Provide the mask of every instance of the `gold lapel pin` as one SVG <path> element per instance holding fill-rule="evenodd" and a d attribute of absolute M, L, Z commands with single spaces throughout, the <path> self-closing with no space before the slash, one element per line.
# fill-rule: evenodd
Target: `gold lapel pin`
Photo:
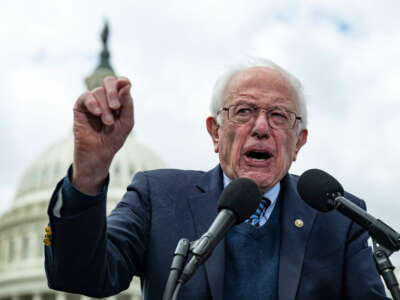
<path fill-rule="evenodd" d="M 294 223 L 296 227 L 301 228 L 305 225 L 304 224 L 303 220 L 299 219 L 296 219 Z"/>

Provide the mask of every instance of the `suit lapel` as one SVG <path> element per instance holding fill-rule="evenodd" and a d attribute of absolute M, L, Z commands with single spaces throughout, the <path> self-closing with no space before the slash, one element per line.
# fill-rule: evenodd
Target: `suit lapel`
<path fill-rule="evenodd" d="M 292 175 L 288 174 L 283 181 L 282 191 L 284 191 L 281 200 L 281 240 L 280 255 L 279 278 L 279 300 L 291 300 L 295 299 L 296 293 L 299 283 L 307 241 L 315 218 L 316 212 L 303 201 L 298 195 L 296 186 L 297 182 Z"/>
<path fill-rule="evenodd" d="M 294 300 L 299 283 L 307 242 L 316 214 L 315 210 L 309 207 L 297 194 L 296 181 L 292 175 L 287 175 L 283 180 L 282 190 L 283 194 L 281 198 L 281 240 L 279 274 L 279 300 Z M 217 202 L 223 188 L 223 181 L 222 172 L 219 165 L 203 176 L 197 186 L 199 192 L 187 197 L 187 203 L 194 222 L 195 232 L 198 238 L 207 231 L 217 214 Z M 204 263 L 207 277 L 211 293 L 213 300 L 223 300 L 223 290 L 225 266 L 225 243 L 223 239 L 217 246 L 208 260 Z M 303 226 L 295 225 L 295 220 L 302 220 Z"/>
<path fill-rule="evenodd" d="M 219 166 L 217 166 L 202 177 L 198 185 L 197 185 L 199 192 L 189 197 L 188 198 L 188 203 L 194 222 L 196 234 L 198 238 L 207 231 L 217 214 L 217 202 L 223 188 L 222 172 Z M 223 239 L 214 250 L 212 254 L 204 264 L 209 284 L 212 297 L 215 300 L 222 300 L 223 294 L 224 275 L 225 267 L 225 244 Z"/>

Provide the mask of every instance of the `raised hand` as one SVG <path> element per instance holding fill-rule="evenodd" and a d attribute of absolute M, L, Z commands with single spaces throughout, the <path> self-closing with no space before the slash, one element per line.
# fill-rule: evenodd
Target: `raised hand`
<path fill-rule="evenodd" d="M 124 143 L 134 124 L 133 101 L 130 92 L 131 85 L 129 80 L 125 78 L 106 77 L 103 82 L 103 86 L 84 93 L 79 97 L 74 106 L 74 122 L 73 126 L 74 134 L 74 155 L 73 164 L 72 183 L 77 189 L 86 194 L 93 195 L 99 192 L 107 176 L 111 162 L 114 156 Z"/>

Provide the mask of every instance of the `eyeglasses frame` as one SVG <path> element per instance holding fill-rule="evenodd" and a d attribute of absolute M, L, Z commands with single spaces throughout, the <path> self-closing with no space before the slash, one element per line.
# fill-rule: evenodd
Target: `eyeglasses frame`
<path fill-rule="evenodd" d="M 226 107 L 224 107 L 217 111 L 217 116 L 223 111 L 227 111 L 228 120 L 234 123 L 239 124 L 247 124 L 251 119 L 249 121 L 245 122 L 239 122 L 232 120 L 231 121 L 229 110 L 233 107 L 235 107 L 241 105 L 248 105 L 250 109 L 251 107 L 253 110 L 253 112 L 257 113 L 257 116 L 260 111 L 264 111 L 266 115 L 268 123 L 271 127 L 281 129 L 292 129 L 295 127 L 296 123 L 297 120 L 301 122 L 302 121 L 302 117 L 298 115 L 297 114 L 297 113 L 278 106 L 272 107 L 268 109 L 261 108 L 255 105 L 251 105 L 246 103 L 239 103 L 237 104 L 233 104 Z M 295 116 L 292 127 L 286 128 L 282 128 L 275 126 L 271 126 L 268 115 L 268 111 L 269 112 L 275 109 L 280 109 L 285 111 Z"/>

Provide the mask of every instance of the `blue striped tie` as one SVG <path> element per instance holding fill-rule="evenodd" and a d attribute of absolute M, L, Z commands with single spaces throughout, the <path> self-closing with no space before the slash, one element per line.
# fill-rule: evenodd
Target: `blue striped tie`
<path fill-rule="evenodd" d="M 263 215 L 271 203 L 271 201 L 267 198 L 263 197 L 257 209 L 245 222 L 257 227 L 259 227 L 260 216 Z"/>

